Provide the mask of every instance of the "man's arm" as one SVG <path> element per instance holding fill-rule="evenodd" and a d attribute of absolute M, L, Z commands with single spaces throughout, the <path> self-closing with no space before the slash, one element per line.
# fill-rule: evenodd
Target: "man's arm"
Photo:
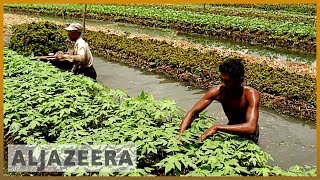
<path fill-rule="evenodd" d="M 84 47 L 80 47 L 79 50 L 78 50 L 76 55 L 62 54 L 56 54 L 56 59 L 64 59 L 70 62 L 77 63 L 77 64 L 84 63 L 86 59 L 84 58 L 86 58 L 85 53 L 85 49 Z"/>
<path fill-rule="evenodd" d="M 219 92 L 219 88 L 220 86 L 216 87 L 214 87 L 209 90 L 193 107 L 190 111 L 188 111 L 183 120 L 181 123 L 179 133 L 180 135 L 190 126 L 192 122 L 194 117 L 200 113 L 207 107 L 211 104 L 211 102 L 215 99 Z"/>
<path fill-rule="evenodd" d="M 248 98 L 248 103 L 249 101 L 248 108 L 246 114 L 246 122 L 241 124 L 227 125 L 215 125 L 206 131 L 200 136 L 199 141 L 201 141 L 207 137 L 212 135 L 217 132 L 215 131 L 220 131 L 232 134 L 250 134 L 255 132 L 257 127 L 257 124 L 259 116 L 259 109 L 260 97 L 259 93 L 255 90 L 250 90 L 247 96 Z"/>

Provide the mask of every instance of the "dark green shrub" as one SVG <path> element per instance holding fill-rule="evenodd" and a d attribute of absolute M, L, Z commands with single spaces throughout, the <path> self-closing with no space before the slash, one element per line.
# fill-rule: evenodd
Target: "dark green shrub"
<path fill-rule="evenodd" d="M 35 56 L 48 55 L 48 53 L 54 53 L 58 51 L 66 51 L 67 49 L 68 39 L 67 32 L 62 29 L 58 26 L 49 22 L 45 21 L 38 23 L 22 24 L 13 26 L 12 29 L 13 34 L 8 44 L 9 48 L 15 51 L 24 56 L 29 56 L 33 55 Z"/>

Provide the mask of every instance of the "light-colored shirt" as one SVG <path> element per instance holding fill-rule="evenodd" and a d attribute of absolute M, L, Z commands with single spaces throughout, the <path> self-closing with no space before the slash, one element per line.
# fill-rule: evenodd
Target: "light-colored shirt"
<path fill-rule="evenodd" d="M 93 57 L 87 42 L 86 43 L 81 37 L 76 40 L 74 47 L 73 55 L 65 55 L 65 59 L 71 62 L 75 62 L 74 68 L 73 69 L 77 67 L 90 67 L 93 63 Z"/>

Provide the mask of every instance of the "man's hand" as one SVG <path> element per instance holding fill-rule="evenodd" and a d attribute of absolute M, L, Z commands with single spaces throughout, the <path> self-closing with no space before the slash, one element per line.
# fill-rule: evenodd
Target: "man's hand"
<path fill-rule="evenodd" d="M 209 136 L 210 136 L 217 132 L 217 126 L 215 126 L 217 125 L 213 126 L 209 129 L 207 130 L 199 137 L 198 142 L 201 142 L 202 141 Z"/>
<path fill-rule="evenodd" d="M 59 51 L 54 54 L 56 55 L 61 55 L 65 53 L 61 51 L 60 51 Z"/>
<path fill-rule="evenodd" d="M 64 59 L 64 53 L 62 51 L 58 51 L 54 56 L 56 60 L 59 60 Z"/>

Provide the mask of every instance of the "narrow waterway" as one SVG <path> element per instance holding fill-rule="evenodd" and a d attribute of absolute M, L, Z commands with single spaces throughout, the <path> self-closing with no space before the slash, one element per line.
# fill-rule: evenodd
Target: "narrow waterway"
<path fill-rule="evenodd" d="M 259 120 L 260 128 L 260 137 L 259 141 L 260 147 L 271 155 L 275 160 L 270 164 L 277 165 L 283 168 L 287 168 L 293 165 L 307 165 L 312 166 L 316 165 L 316 128 L 314 122 L 306 123 L 302 120 L 284 116 L 277 113 L 269 109 L 264 108 L 260 108 L 260 116 Z M 138 96 L 142 90 L 147 92 L 153 94 L 156 99 L 168 98 L 174 101 L 180 106 L 185 109 L 188 110 L 203 96 L 206 91 L 199 89 L 193 89 L 185 86 L 179 82 L 168 78 L 161 74 L 157 74 L 152 72 L 144 72 L 137 69 L 128 67 L 114 62 L 109 62 L 103 58 L 95 57 L 94 65 L 98 74 L 97 81 L 113 89 L 125 89 L 130 96 Z M 223 112 L 222 106 L 217 102 L 213 102 L 206 110 L 208 115 L 216 119 L 220 123 L 227 123 L 227 119 Z"/>
<path fill-rule="evenodd" d="M 168 38 L 175 40 L 182 40 L 209 47 L 222 49 L 226 49 L 243 52 L 250 55 L 262 57 L 267 57 L 271 59 L 279 59 L 285 61 L 291 61 L 303 63 L 308 64 L 314 66 L 316 65 L 316 54 L 307 54 L 296 52 L 286 50 L 277 48 L 273 49 L 269 48 L 265 48 L 258 45 L 252 45 L 248 43 L 236 42 L 224 39 L 217 38 L 194 34 L 190 34 L 176 31 L 176 30 L 143 26 L 125 23 L 120 23 L 109 21 L 102 21 L 87 19 L 86 21 L 86 25 L 101 27 L 104 27 L 117 30 L 135 34 L 145 34 L 153 37 Z M 53 21 L 69 23 L 74 21 L 82 23 L 82 19 L 69 18 L 63 19 L 59 17 L 55 17 L 39 15 L 33 15 L 25 13 L 18 13 L 20 14 L 27 15 L 31 17 L 35 17 Z M 4 12 L 9 13 L 9 10 Z"/>

